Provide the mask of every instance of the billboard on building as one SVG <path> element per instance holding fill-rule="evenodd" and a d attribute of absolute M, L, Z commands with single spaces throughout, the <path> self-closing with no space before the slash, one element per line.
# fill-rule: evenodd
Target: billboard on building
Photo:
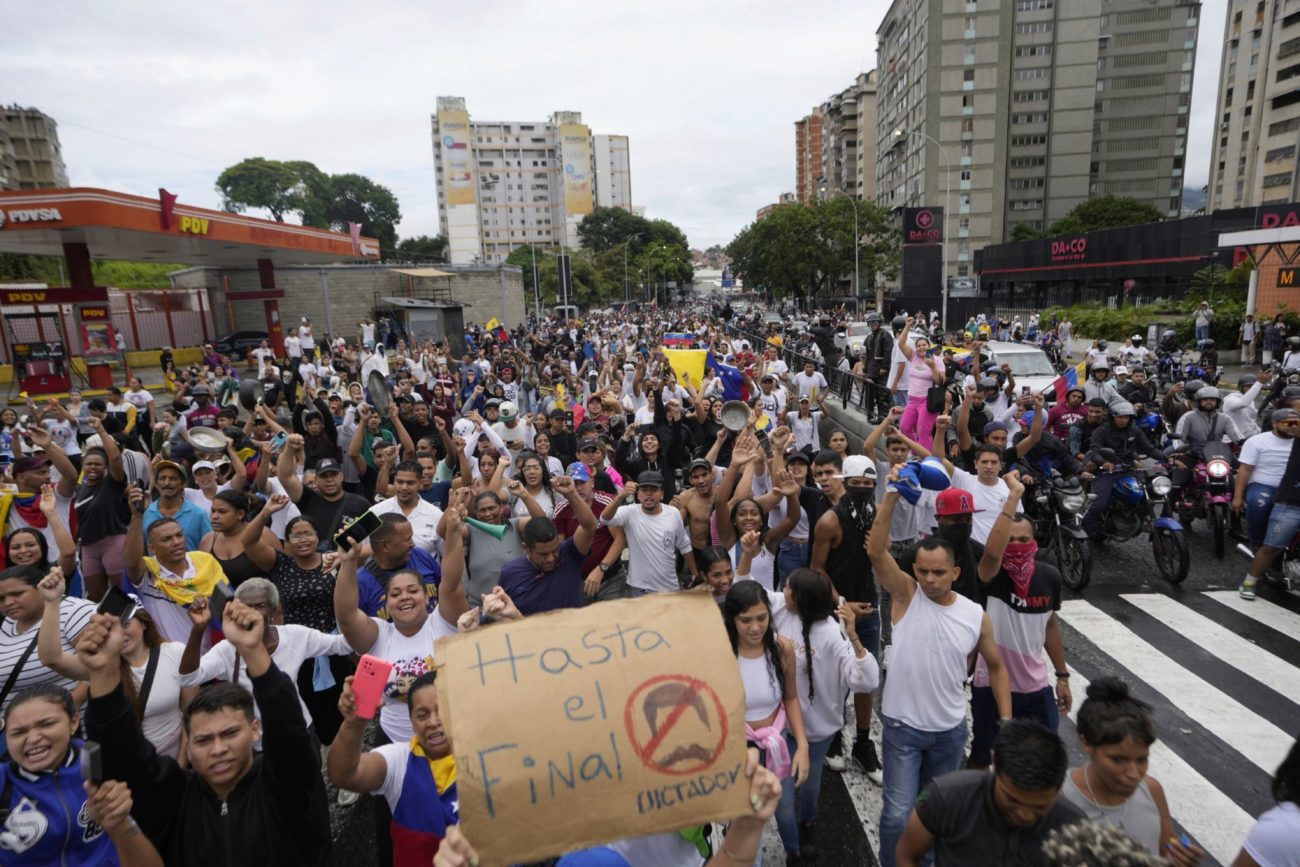
<path fill-rule="evenodd" d="M 903 245 L 924 244 L 941 244 L 943 240 L 944 218 L 944 209 L 940 207 L 904 207 L 903 220 Z"/>
<path fill-rule="evenodd" d="M 438 111 L 439 144 L 443 167 L 447 205 L 475 204 L 476 199 L 470 138 L 470 126 L 468 113 L 461 110 Z"/>
<path fill-rule="evenodd" d="M 584 215 L 593 212 L 593 202 L 591 136 L 588 128 L 581 124 L 561 124 L 559 128 L 562 158 L 565 213 L 569 215 Z"/>

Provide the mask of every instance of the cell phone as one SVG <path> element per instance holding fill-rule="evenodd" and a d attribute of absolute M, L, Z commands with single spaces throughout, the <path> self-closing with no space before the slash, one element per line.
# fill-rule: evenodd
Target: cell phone
<path fill-rule="evenodd" d="M 349 550 L 353 545 L 358 544 L 367 538 L 381 526 L 380 516 L 368 510 L 336 535 L 334 539 L 335 545 L 343 550 Z"/>
<path fill-rule="evenodd" d="M 224 610 L 226 606 L 234 597 L 233 591 L 228 584 L 220 583 L 214 586 L 208 603 L 212 613 L 212 621 L 219 630 L 224 619 Z"/>
<path fill-rule="evenodd" d="M 108 614 L 118 617 L 124 625 L 129 621 L 138 608 L 137 603 L 126 593 L 117 586 L 110 586 L 96 608 L 97 613 Z"/>
<path fill-rule="evenodd" d="M 137 501 L 133 507 L 137 513 L 143 514 L 147 509 L 149 501 L 148 493 L 143 483 L 135 481 L 134 486 L 140 490 L 144 495 Z"/>
<path fill-rule="evenodd" d="M 84 741 L 80 756 L 80 769 L 83 780 L 98 784 L 102 783 L 104 779 L 101 748 L 99 743 L 92 741 Z"/>
<path fill-rule="evenodd" d="M 1030 391 L 1030 386 L 1023 386 L 1021 390 L 1021 396 L 1025 396 L 1029 395 Z"/>
<path fill-rule="evenodd" d="M 373 719 L 381 701 L 393 664 L 365 653 L 359 660 L 353 680 L 352 688 L 354 696 L 356 717 L 366 719 Z"/>
<path fill-rule="evenodd" d="M 288 435 L 284 431 L 280 431 L 273 437 L 271 441 L 273 449 L 281 449 L 287 442 Z"/>
<path fill-rule="evenodd" d="M 652 424 L 642 424 L 637 427 L 638 435 L 654 434 L 655 430 L 655 426 Z"/>

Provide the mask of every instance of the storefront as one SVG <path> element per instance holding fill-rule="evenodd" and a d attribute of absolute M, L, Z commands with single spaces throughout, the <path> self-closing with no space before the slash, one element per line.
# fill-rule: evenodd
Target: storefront
<path fill-rule="evenodd" d="M 980 295 L 992 307 L 1042 309 L 1050 306 L 1145 304 L 1157 298 L 1179 298 L 1187 291 L 1195 273 L 1215 263 L 1229 269 L 1246 257 L 1245 249 L 1219 247 L 1220 234 L 1300 224 L 1300 204 L 1222 210 L 1208 215 L 1109 230 L 988 246 L 976 252 L 975 269 L 980 281 Z"/>

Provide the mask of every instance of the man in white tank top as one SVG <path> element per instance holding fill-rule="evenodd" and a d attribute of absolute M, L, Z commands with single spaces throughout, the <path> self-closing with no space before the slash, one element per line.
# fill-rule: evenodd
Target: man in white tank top
<path fill-rule="evenodd" d="M 879 858 L 881 867 L 895 867 L 895 848 L 920 790 L 933 778 L 960 768 L 967 736 L 965 684 L 969 652 L 978 650 L 986 665 L 1000 720 L 1010 719 L 1012 710 L 1008 675 L 994 639 L 991 621 L 978 605 L 955 592 L 952 586 L 959 573 L 950 546 L 933 536 L 918 545 L 911 575 L 904 574 L 889 551 L 889 527 L 899 494 L 891 489 L 885 496 L 866 546 L 879 584 L 891 594 L 892 658 L 881 707 L 884 785 Z M 1000 558 L 983 557 L 978 572 L 996 575 Z M 1006 526 L 1012 516 L 1003 511 L 995 523 Z M 897 483 L 897 469 L 892 470 L 889 481 Z"/>

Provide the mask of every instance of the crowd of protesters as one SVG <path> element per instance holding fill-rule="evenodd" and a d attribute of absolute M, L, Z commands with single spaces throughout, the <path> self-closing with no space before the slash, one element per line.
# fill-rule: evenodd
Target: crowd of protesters
<path fill-rule="evenodd" d="M 184 371 L 164 359 L 167 389 L 154 395 L 137 380 L 103 398 L 44 401 L 3 413 L 14 446 L 0 503 L 4 540 L 0 590 L 0 710 L 6 759 L 0 770 L 0 864 L 323 864 L 331 848 L 330 799 L 346 808 L 371 795 L 379 865 L 475 864 L 474 842 L 457 829 L 456 758 L 440 705 L 434 643 L 441 637 L 568 608 L 693 588 L 713 596 L 744 687 L 752 809 L 711 838 L 667 832 L 560 857 L 560 864 L 702 865 L 756 863 L 766 822 L 773 818 L 787 863 L 818 864 L 818 797 L 823 773 L 853 765 L 882 787 L 881 864 L 1077 864 L 1073 852 L 1116 851 L 1134 863 L 1197 864 L 1201 850 L 1174 833 L 1164 789 L 1144 769 L 1162 723 L 1116 679 L 1098 678 L 1077 713 L 1088 765 L 1069 769 L 1057 722 L 1073 705 L 1059 619 L 1061 576 L 1037 554 L 1007 427 L 983 420 L 1006 395 L 972 386 L 956 415 L 912 403 L 944 375 L 922 339 L 901 344 L 909 379 L 907 408 L 888 413 L 858 454 L 824 416 L 828 383 L 815 364 L 791 373 L 773 349 L 732 332 L 716 310 L 700 307 L 539 321 L 416 344 L 363 320 L 355 336 L 316 340 L 305 319 L 280 356 L 267 345 L 252 351 L 250 372 L 212 352 Z M 1276 775 L 1276 808 L 1259 819 L 1238 864 L 1293 864 L 1300 817 L 1300 761 L 1295 749 Z M 363 652 L 394 665 L 373 724 L 358 715 L 352 670 Z M 674 369 L 662 340 L 669 332 L 710 353 L 702 373 Z M 933 452 L 944 490 L 910 487 L 906 477 Z M 339 546 L 335 536 L 368 511 L 379 517 L 364 543 Z M 83 777 L 91 744 L 98 745 L 103 780 Z M 261 397 L 241 400 L 241 378 L 259 381 Z M 746 410 L 739 426 L 727 414 L 739 400 Z M 230 595 L 217 622 L 210 599 Z"/>

